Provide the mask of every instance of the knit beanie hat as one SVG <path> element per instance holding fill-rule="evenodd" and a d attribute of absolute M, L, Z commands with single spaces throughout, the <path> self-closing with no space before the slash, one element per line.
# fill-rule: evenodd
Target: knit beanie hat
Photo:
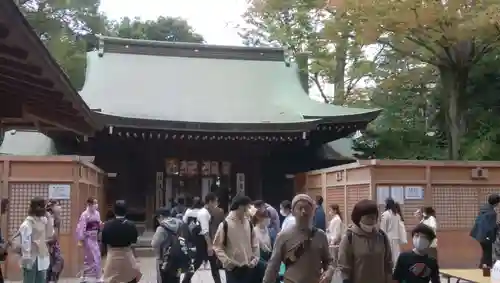
<path fill-rule="evenodd" d="M 296 204 L 300 201 L 305 201 L 309 203 L 310 205 L 314 207 L 314 202 L 312 198 L 309 195 L 305 194 L 297 194 L 292 200 L 292 210 L 293 210 Z"/>

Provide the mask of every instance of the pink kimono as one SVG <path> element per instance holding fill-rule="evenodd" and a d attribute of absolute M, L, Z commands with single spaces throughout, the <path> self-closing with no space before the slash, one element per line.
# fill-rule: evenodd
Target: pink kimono
<path fill-rule="evenodd" d="M 82 241 L 84 252 L 84 264 L 81 276 L 82 282 L 101 282 L 101 276 L 102 272 L 101 265 L 101 253 L 98 238 L 101 222 L 99 211 L 87 208 L 81 215 L 77 227 L 77 240 Z"/>

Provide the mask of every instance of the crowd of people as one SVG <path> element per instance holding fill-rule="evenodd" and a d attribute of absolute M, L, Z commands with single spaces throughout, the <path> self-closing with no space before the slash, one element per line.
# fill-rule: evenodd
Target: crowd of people
<path fill-rule="evenodd" d="M 306 194 L 298 194 L 291 200 L 282 201 L 278 210 L 263 200 L 252 201 L 248 196 L 238 195 L 233 198 L 227 214 L 219 206 L 217 194 L 208 193 L 203 200 L 199 198 L 180 200 L 173 209 L 161 208 L 155 213 L 158 225 L 151 242 L 156 258 L 157 282 L 179 283 L 183 274 L 182 283 L 189 283 L 199 268 L 209 262 L 214 283 L 221 283 L 220 269 L 224 272 L 227 283 L 278 283 L 317 282 L 321 283 L 340 282 L 344 283 L 431 282 L 440 282 L 437 258 L 436 220 L 434 211 L 431 206 L 420 209 L 414 214 L 420 221 L 411 232 L 413 249 L 402 253 L 399 247 L 407 242 L 407 234 L 399 203 L 387 198 L 385 211 L 380 213 L 377 203 L 371 200 L 362 200 L 355 204 L 350 216 L 352 224 L 347 225 L 338 204 L 330 204 L 325 214 L 322 196 L 314 200 Z M 121 199 L 114 204 L 114 217 L 102 223 L 96 198 L 88 198 L 86 210 L 81 214 L 76 230 L 77 244 L 83 248 L 84 262 L 80 276 L 81 282 L 138 283 L 142 275 L 136 260 L 133 247 L 138 237 L 137 227 L 126 218 L 128 205 Z M 57 282 L 64 265 L 58 241 L 61 208 L 57 202 L 34 197 L 30 203 L 28 215 L 13 239 L 17 237 L 24 283 L 45 283 Z M 490 201 L 490 209 L 500 202 L 499 198 Z M 105 253 L 104 269 L 101 266 L 101 256 Z"/>
<path fill-rule="evenodd" d="M 440 282 L 437 258 L 436 219 L 433 207 L 426 207 L 414 212 L 420 223 L 411 231 L 413 247 L 411 251 L 401 252 L 400 246 L 407 243 L 407 233 L 399 204 L 387 198 L 385 212 L 379 213 L 378 204 L 370 200 L 359 201 L 354 207 L 351 214 L 351 225 L 346 225 L 338 204 L 332 204 L 328 207 L 329 221 L 323 207 L 323 197 L 317 197 L 315 201 L 308 195 L 300 194 L 289 200 L 282 201 L 278 212 L 274 207 L 262 200 L 253 201 L 245 196 L 237 196 L 232 200 L 227 217 L 218 206 L 218 197 L 210 192 L 203 202 L 199 199 L 181 201 L 171 210 L 163 209 L 158 212 L 159 226 L 156 231 L 152 244 L 156 251 L 158 264 L 158 282 L 180 282 L 181 273 L 185 273 L 183 283 L 189 282 L 196 271 L 204 262 L 209 262 L 214 282 L 221 282 L 219 269 L 224 270 L 227 283 L 321 282 L 365 283 L 410 282 Z M 193 244 L 195 252 L 189 268 L 176 267 L 162 270 L 166 260 L 161 243 L 173 235 L 189 235 L 193 230 L 195 235 L 185 237 Z M 199 226 L 198 230 L 192 229 Z"/>

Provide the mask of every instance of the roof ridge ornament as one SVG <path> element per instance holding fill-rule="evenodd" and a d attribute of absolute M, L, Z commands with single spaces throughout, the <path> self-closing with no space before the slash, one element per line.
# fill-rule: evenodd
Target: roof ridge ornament
<path fill-rule="evenodd" d="M 99 57 L 103 57 L 104 53 L 104 40 L 101 34 L 99 34 L 97 35 L 98 41 L 98 55 Z"/>

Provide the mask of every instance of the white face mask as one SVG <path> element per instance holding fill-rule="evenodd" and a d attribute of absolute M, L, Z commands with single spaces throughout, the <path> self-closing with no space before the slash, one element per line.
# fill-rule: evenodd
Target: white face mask
<path fill-rule="evenodd" d="M 368 233 L 373 232 L 375 230 L 376 226 L 377 225 L 369 225 L 362 223 L 358 223 L 360 224 L 360 228 L 364 231 Z"/>
<path fill-rule="evenodd" d="M 430 241 L 428 239 L 416 236 L 417 237 L 413 237 L 413 245 L 415 248 L 416 249 L 420 251 L 427 249 L 430 245 Z"/>
<path fill-rule="evenodd" d="M 284 217 L 288 216 L 287 215 L 283 209 L 281 209 L 280 212 L 280 214 Z"/>

